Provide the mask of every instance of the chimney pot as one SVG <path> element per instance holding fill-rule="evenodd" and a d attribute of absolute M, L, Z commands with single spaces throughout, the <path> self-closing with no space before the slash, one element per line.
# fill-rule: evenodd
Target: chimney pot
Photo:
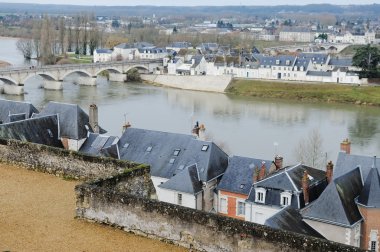
<path fill-rule="evenodd" d="M 260 169 L 259 176 L 259 180 L 263 180 L 261 179 L 265 178 L 266 174 L 266 166 L 264 161 L 263 161 Z"/>
<path fill-rule="evenodd" d="M 276 155 L 275 158 L 275 162 L 276 170 L 282 169 L 283 165 L 283 157 Z"/>

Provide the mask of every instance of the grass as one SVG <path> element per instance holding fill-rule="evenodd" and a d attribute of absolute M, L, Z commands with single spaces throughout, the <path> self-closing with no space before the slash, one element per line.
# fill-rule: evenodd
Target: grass
<path fill-rule="evenodd" d="M 93 59 L 93 56 L 91 56 L 85 55 L 87 56 L 79 55 L 79 56 L 74 54 L 70 54 L 69 56 L 68 54 L 68 58 L 72 63 L 77 64 L 81 64 L 92 63 Z"/>
<path fill-rule="evenodd" d="M 227 93 L 245 96 L 268 98 L 275 98 L 293 100 L 297 100 L 315 102 L 334 102 L 338 103 L 365 104 L 377 106 L 380 106 L 380 87 L 370 86 L 356 86 L 332 84 L 304 83 L 279 82 L 273 81 L 249 80 L 235 79 L 226 90 Z"/>
<path fill-rule="evenodd" d="M 351 45 L 347 47 L 339 53 L 339 55 L 344 56 L 351 56 L 355 55 L 355 54 L 357 50 L 357 49 L 367 46 L 365 45 Z M 371 45 L 378 48 L 379 49 L 380 49 L 380 45 Z"/>

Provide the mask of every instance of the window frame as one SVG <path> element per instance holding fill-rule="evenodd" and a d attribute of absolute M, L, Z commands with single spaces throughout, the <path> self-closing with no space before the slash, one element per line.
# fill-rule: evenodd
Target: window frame
<path fill-rule="evenodd" d="M 265 204 L 266 193 L 266 189 L 264 188 L 255 188 L 255 201 L 256 203 L 260 203 Z M 262 194 L 262 199 L 258 199 L 260 198 L 259 195 Z"/>

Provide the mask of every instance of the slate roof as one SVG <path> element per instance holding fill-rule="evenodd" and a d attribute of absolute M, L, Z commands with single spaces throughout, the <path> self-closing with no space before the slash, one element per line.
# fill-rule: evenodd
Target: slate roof
<path fill-rule="evenodd" d="M 166 47 L 177 48 L 187 48 L 191 47 L 191 43 L 189 42 L 174 42 L 172 43 Z"/>
<path fill-rule="evenodd" d="M 360 167 L 362 176 L 363 176 L 363 181 L 367 181 L 366 180 L 371 169 L 373 164 L 373 157 L 360 155 L 347 154 L 344 152 L 339 152 L 336 164 L 334 168 L 333 178 L 337 178 L 352 170 L 357 169 L 355 168 Z M 377 158 L 376 161 L 377 164 L 380 164 L 380 158 Z M 380 169 L 378 165 L 377 168 L 379 175 L 380 173 Z"/>
<path fill-rule="evenodd" d="M 219 176 L 224 173 L 228 163 L 228 156 L 216 145 L 212 142 L 198 140 L 194 136 L 190 135 L 180 134 L 149 130 L 134 128 L 128 128 L 121 137 L 118 143 L 118 147 L 120 155 L 120 159 L 128 160 L 140 163 L 145 163 L 151 165 L 151 175 L 164 178 L 170 178 L 182 171 L 185 167 L 196 164 L 199 171 L 200 180 L 206 182 Z"/>
<path fill-rule="evenodd" d="M 309 196 L 310 202 L 318 198 L 318 197 L 326 187 L 326 177 L 325 172 L 317 169 L 300 164 L 293 166 L 289 166 L 279 170 L 256 182 L 252 188 L 248 197 L 247 201 L 251 202 L 255 202 L 255 188 L 266 188 L 265 205 L 276 206 L 280 206 L 281 193 L 285 191 L 292 192 L 291 201 L 291 206 L 295 208 L 301 208 L 305 205 L 303 197 L 302 186 L 302 178 L 305 170 L 307 171 L 309 176 Z"/>
<path fill-rule="evenodd" d="M 38 113 L 38 111 L 31 103 L 25 102 L 6 100 L 0 99 L 0 123 L 5 123 L 19 120 L 20 119 L 26 119 L 31 117 L 33 113 Z"/>
<path fill-rule="evenodd" d="M 363 189 L 358 199 L 358 203 L 367 207 L 380 208 L 380 178 L 378 170 L 375 164 L 374 164 L 367 177 L 366 181 L 365 181 Z"/>
<path fill-rule="evenodd" d="M 138 48 L 138 51 L 141 53 L 147 53 L 156 54 L 161 53 L 165 53 L 168 51 L 164 48 L 148 48 L 142 47 L 144 48 Z"/>
<path fill-rule="evenodd" d="M 260 65 L 267 66 L 283 66 L 292 67 L 296 59 L 296 57 L 294 56 L 288 55 L 268 56 L 260 54 L 255 54 L 254 56 L 256 60 L 258 60 Z"/>
<path fill-rule="evenodd" d="M 362 218 L 354 199 L 359 196 L 363 188 L 361 173 L 359 168 L 357 168 L 335 179 L 328 185 L 323 193 L 319 197 L 319 198 L 303 209 L 301 212 L 304 218 L 310 219 L 342 226 L 349 227 L 361 220 Z"/>
<path fill-rule="evenodd" d="M 307 71 L 306 75 L 313 76 L 323 76 L 330 77 L 332 76 L 332 72 L 318 71 Z"/>
<path fill-rule="evenodd" d="M 253 183 L 253 179 L 255 168 L 258 166 L 259 170 L 264 160 L 268 172 L 272 162 L 268 160 L 250 158 L 248 157 L 234 156 L 229 158 L 228 166 L 216 190 L 222 190 L 235 193 L 241 194 L 248 195 Z"/>
<path fill-rule="evenodd" d="M 35 115 L 34 117 L 40 117 L 42 116 L 58 114 L 60 130 L 61 137 L 72 139 L 76 139 L 77 140 L 86 138 L 88 130 L 87 131 L 86 126 L 91 132 L 91 128 L 89 124 L 89 117 L 87 113 L 81 109 L 78 105 L 74 104 L 69 104 L 53 102 L 49 102 L 41 111 L 40 113 Z M 100 133 L 107 133 L 104 129 L 100 128 Z"/>
<path fill-rule="evenodd" d="M 200 63 L 202 61 L 203 57 L 202 55 L 196 55 L 192 56 L 191 60 L 195 59 L 194 60 L 194 64 L 192 65 L 192 69 L 193 68 L 197 67 Z"/>
<path fill-rule="evenodd" d="M 318 64 L 326 64 L 328 59 L 328 55 L 319 53 L 302 53 L 298 55 L 299 60 L 300 59 L 304 59 L 309 60 L 313 63 Z"/>
<path fill-rule="evenodd" d="M 58 125 L 58 120 L 57 115 L 50 115 L 42 117 L 29 119 L 15 122 L 0 124 L 0 138 L 7 139 L 13 139 L 28 142 L 47 145 L 55 147 L 64 148 L 60 140 Z"/>
<path fill-rule="evenodd" d="M 98 134 L 92 133 L 90 133 L 88 137 L 81 147 L 79 151 L 80 152 L 95 156 L 106 155 L 107 155 L 107 150 L 105 154 L 102 153 L 103 150 L 108 148 L 117 143 L 118 139 L 117 137 L 113 136 L 106 136 Z"/>
<path fill-rule="evenodd" d="M 331 58 L 329 62 L 329 65 L 337 66 L 341 66 L 346 67 L 352 66 L 352 58 Z"/>
<path fill-rule="evenodd" d="M 161 188 L 187 193 L 195 195 L 202 191 L 202 183 L 199 178 L 199 172 L 196 164 L 187 167 L 182 171 L 177 174 L 167 181 L 159 186 Z"/>
<path fill-rule="evenodd" d="M 147 42 L 137 42 L 132 44 L 130 43 L 122 43 L 114 47 L 117 48 L 125 49 L 142 48 L 150 48 L 154 47 L 154 45 Z"/>
<path fill-rule="evenodd" d="M 269 226 L 276 229 L 284 230 L 302 234 L 305 235 L 312 236 L 320 238 L 325 238 L 306 223 L 302 220 L 302 216 L 299 211 L 300 210 L 288 206 L 277 213 L 265 221 L 265 225 Z"/>
<path fill-rule="evenodd" d="M 108 49 L 96 49 L 96 53 L 101 54 L 112 54 L 112 50 Z"/>

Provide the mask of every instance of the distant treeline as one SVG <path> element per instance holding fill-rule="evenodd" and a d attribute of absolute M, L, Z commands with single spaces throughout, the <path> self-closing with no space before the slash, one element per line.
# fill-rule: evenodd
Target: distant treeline
<path fill-rule="evenodd" d="M 268 6 L 200 6 L 191 7 L 169 6 L 84 6 L 41 4 L 0 3 L 0 8 L 3 13 L 28 13 L 71 14 L 81 12 L 91 12 L 97 15 L 112 16 L 150 16 L 154 14 L 157 16 L 174 15 L 190 15 L 210 16 L 210 12 L 214 15 L 234 15 L 232 14 L 262 16 L 271 15 L 279 13 L 329 13 L 342 15 L 363 14 L 367 16 L 372 16 L 377 17 L 380 10 L 380 4 L 364 5 L 346 5 L 314 4 L 300 6 L 290 5 Z"/>

